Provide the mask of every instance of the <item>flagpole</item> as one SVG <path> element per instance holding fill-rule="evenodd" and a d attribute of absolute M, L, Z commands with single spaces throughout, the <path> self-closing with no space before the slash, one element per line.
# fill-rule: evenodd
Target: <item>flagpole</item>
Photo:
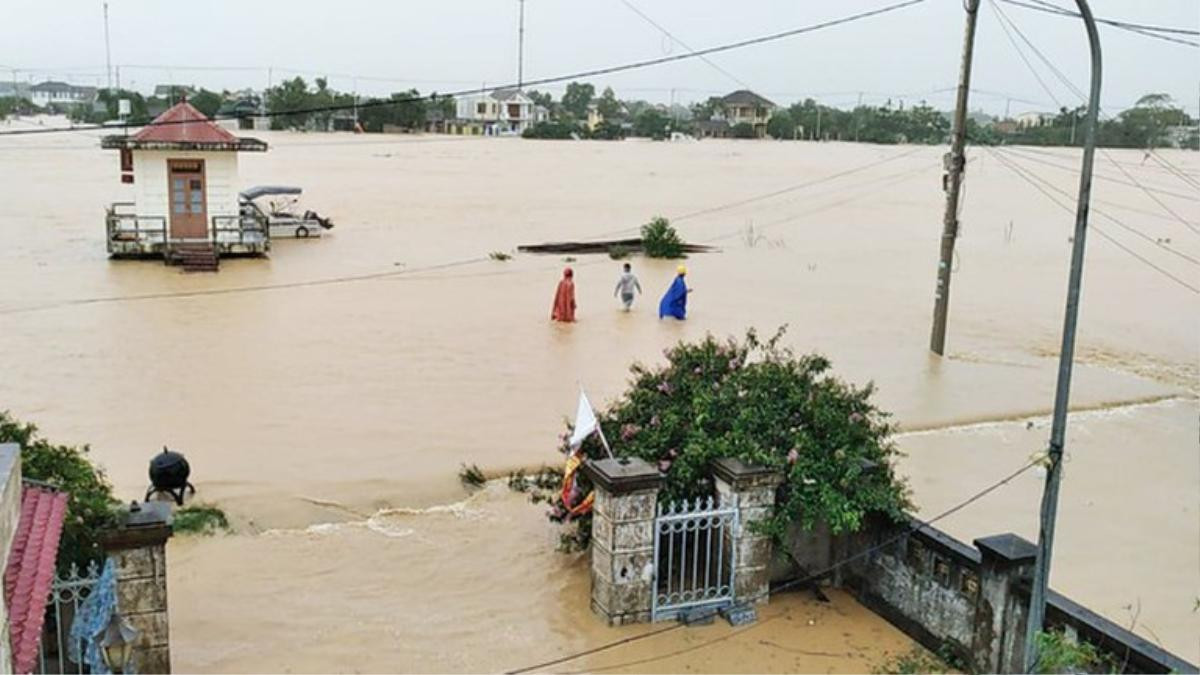
<path fill-rule="evenodd" d="M 613 453 L 608 443 L 604 434 L 598 416 L 596 425 L 598 434 L 603 446 L 607 452 L 610 459 L 614 458 Z"/>

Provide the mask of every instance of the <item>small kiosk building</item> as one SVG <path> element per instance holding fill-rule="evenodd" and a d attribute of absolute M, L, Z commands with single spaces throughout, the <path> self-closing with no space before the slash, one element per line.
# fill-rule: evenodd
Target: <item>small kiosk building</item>
<path fill-rule="evenodd" d="M 162 256 L 170 263 L 211 259 L 212 267 L 220 254 L 265 254 L 269 249 L 269 231 L 262 219 L 251 213 L 243 214 L 238 201 L 238 152 L 267 150 L 266 142 L 253 138 L 238 137 L 217 125 L 185 100 L 173 106 L 136 134 L 104 137 L 101 147 L 121 150 L 121 182 L 133 185 L 133 201 L 112 203 L 106 215 L 107 249 L 113 257 Z"/>

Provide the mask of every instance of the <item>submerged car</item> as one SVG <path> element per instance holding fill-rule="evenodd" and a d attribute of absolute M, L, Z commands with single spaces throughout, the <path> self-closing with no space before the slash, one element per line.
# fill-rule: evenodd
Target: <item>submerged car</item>
<path fill-rule="evenodd" d="M 300 209 L 299 197 L 302 193 L 302 188 L 287 186 L 255 186 L 239 193 L 239 203 L 243 216 L 254 217 L 267 222 L 270 237 L 293 237 L 298 238 L 319 237 L 322 231 L 333 228 L 333 220 L 320 216 L 316 211 Z M 262 205 L 261 200 L 266 200 L 266 207 Z"/>

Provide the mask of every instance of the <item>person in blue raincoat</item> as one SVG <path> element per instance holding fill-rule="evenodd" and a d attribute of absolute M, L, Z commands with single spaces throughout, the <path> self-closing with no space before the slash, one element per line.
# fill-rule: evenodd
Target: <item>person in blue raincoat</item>
<path fill-rule="evenodd" d="M 685 282 L 687 271 L 686 267 L 680 265 L 677 270 L 677 275 L 660 302 L 659 313 L 660 319 L 670 316 L 683 321 L 686 317 L 687 298 L 689 291 Z"/>

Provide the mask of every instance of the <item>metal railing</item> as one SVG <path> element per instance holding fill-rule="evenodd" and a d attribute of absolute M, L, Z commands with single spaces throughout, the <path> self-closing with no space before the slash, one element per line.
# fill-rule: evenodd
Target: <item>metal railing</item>
<path fill-rule="evenodd" d="M 39 648 L 38 673 L 75 673 L 82 674 L 89 671 L 86 665 L 73 661 L 69 654 L 82 654 L 84 646 L 81 639 L 75 645 L 71 645 L 70 627 L 83 601 L 90 595 L 101 574 L 99 566 L 93 560 L 82 574 L 74 564 L 65 574 L 56 575 L 51 586 L 51 591 L 46 608 L 46 619 Z"/>
<path fill-rule="evenodd" d="M 106 225 L 108 240 L 115 242 L 138 242 L 161 243 L 167 240 L 167 222 L 164 216 L 143 216 L 119 211 L 117 207 L 132 206 L 132 204 L 119 203 L 112 205 L 106 214 Z"/>
<path fill-rule="evenodd" d="M 265 220 L 256 216 L 244 215 L 220 215 L 211 217 L 211 241 L 220 244 L 259 244 L 265 242 L 269 235 Z"/>
<path fill-rule="evenodd" d="M 732 604 L 735 600 L 735 588 L 738 539 L 740 535 L 739 513 L 735 496 L 720 500 L 710 497 L 669 504 L 659 504 L 655 521 L 654 566 L 655 575 L 651 611 L 653 621 L 669 619 L 699 608 L 716 608 Z"/>

